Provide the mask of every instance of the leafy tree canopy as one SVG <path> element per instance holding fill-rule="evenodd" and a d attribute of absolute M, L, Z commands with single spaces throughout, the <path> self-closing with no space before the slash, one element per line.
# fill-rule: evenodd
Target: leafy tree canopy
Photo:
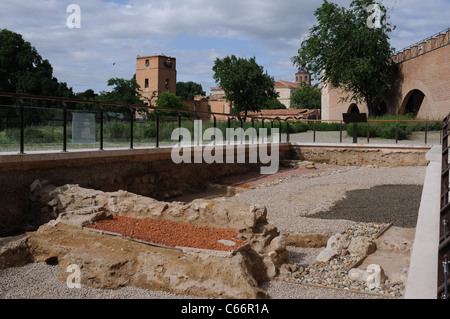
<path fill-rule="evenodd" d="M 294 65 L 300 66 L 304 61 L 308 64 L 311 71 L 316 75 L 320 77 L 322 71 L 322 83 L 330 83 L 335 87 L 341 89 L 348 94 L 347 98 L 359 102 L 364 101 L 367 105 L 370 113 L 377 113 L 383 97 L 390 88 L 396 69 L 396 65 L 391 59 L 395 50 L 390 46 L 388 34 L 395 28 L 387 20 L 386 8 L 380 3 L 376 3 L 380 9 L 380 26 L 375 27 L 368 24 L 374 11 L 368 10 L 369 6 L 374 4 L 373 0 L 353 0 L 348 9 L 324 0 L 322 5 L 314 13 L 318 23 L 310 29 L 309 37 L 302 42 L 298 55 L 292 58 Z"/>
<path fill-rule="evenodd" d="M 141 99 L 140 87 L 136 80 L 135 74 L 132 79 L 128 80 L 121 78 L 112 78 L 108 80 L 107 84 L 114 87 L 110 92 L 106 91 L 101 91 L 98 97 L 98 100 L 104 102 L 109 102 L 140 106 L 138 105 L 145 105 Z M 125 107 L 106 106 L 104 110 L 115 112 L 125 112 Z"/>
<path fill-rule="evenodd" d="M 202 85 L 191 81 L 188 82 L 177 82 L 176 87 L 176 95 L 183 99 L 189 100 L 193 100 L 195 96 L 199 95 L 203 96 L 207 94 L 203 90 Z"/>
<path fill-rule="evenodd" d="M 221 59 L 216 59 L 213 68 L 214 73 L 213 77 L 218 85 L 223 89 L 228 100 L 233 102 L 233 112 L 236 113 L 244 112 L 246 118 L 248 111 L 259 111 L 267 101 L 278 97 L 277 93 L 274 89 L 274 79 L 265 72 L 262 67 L 257 64 L 254 57 L 249 60 L 232 55 Z"/>
<path fill-rule="evenodd" d="M 101 91 L 99 97 L 100 101 L 105 101 L 119 103 L 135 105 L 143 105 L 143 101 L 141 99 L 140 87 L 136 80 L 135 74 L 132 79 L 128 80 L 121 78 L 112 78 L 108 80 L 108 86 L 114 86 L 111 92 Z"/>
<path fill-rule="evenodd" d="M 312 86 L 304 84 L 301 85 L 291 93 L 290 102 L 291 100 L 291 108 L 298 109 L 321 109 L 321 90 L 316 86 Z"/>
<path fill-rule="evenodd" d="M 6 92 L 39 95 L 44 96 L 75 97 L 71 87 L 70 89 L 65 82 L 59 82 L 53 75 L 53 69 L 49 61 L 42 58 L 34 47 L 28 42 L 23 39 L 22 35 L 5 29 L 0 29 L 0 91 Z M 42 101 L 39 105 L 46 105 Z M 37 105 L 34 102 L 29 104 Z"/>
<path fill-rule="evenodd" d="M 182 105 L 181 99 L 180 97 L 173 93 L 168 92 L 164 92 L 159 95 L 157 100 L 156 101 L 156 106 L 162 108 L 170 108 L 174 109 L 187 110 L 189 107 L 183 104 Z M 163 110 L 159 110 L 159 115 L 166 116 L 178 116 L 178 112 L 176 111 Z M 190 113 L 183 112 L 179 112 L 181 116 L 186 117 L 190 116 Z"/>
<path fill-rule="evenodd" d="M 269 99 L 271 100 L 267 100 L 267 102 L 260 108 L 268 110 L 279 109 L 287 109 L 286 106 L 277 99 Z"/>

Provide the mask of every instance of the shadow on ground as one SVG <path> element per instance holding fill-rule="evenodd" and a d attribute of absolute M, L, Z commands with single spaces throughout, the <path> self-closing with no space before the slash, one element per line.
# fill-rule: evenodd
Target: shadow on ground
<path fill-rule="evenodd" d="M 416 227 L 422 192 L 423 185 L 380 185 L 367 189 L 361 189 L 348 191 L 345 199 L 339 201 L 329 210 L 307 216 L 311 218 L 330 219 L 341 219 L 359 222 L 368 222 L 391 223 L 396 227 L 412 228 Z"/>

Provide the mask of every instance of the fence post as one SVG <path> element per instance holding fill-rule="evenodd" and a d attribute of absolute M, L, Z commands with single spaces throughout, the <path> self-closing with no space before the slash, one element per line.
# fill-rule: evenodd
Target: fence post
<path fill-rule="evenodd" d="M 274 141 L 273 131 L 274 125 L 274 120 L 271 120 L 271 143 L 275 142 Z"/>
<path fill-rule="evenodd" d="M 290 124 L 288 120 L 286 120 L 286 131 L 287 129 L 286 134 L 287 134 L 286 137 L 287 143 L 291 142 L 290 141 Z"/>
<path fill-rule="evenodd" d="M 254 119 L 252 116 L 251 121 L 252 128 L 253 130 L 255 126 Z M 254 144 L 254 139 L 255 137 L 253 133 L 252 136 L 252 142 L 250 143 Z M 254 130 L 253 132 L 255 132 Z M 257 134 L 256 135 L 257 137 Z"/>
<path fill-rule="evenodd" d="M 24 130 L 25 126 L 24 119 L 24 102 L 22 98 L 20 96 L 19 100 L 20 104 L 20 154 L 24 154 Z"/>
<path fill-rule="evenodd" d="M 98 105 L 100 109 L 100 150 L 104 150 L 103 139 L 104 141 L 103 131 L 104 131 L 103 127 L 104 125 L 104 121 L 103 116 L 104 118 L 103 108 L 101 104 L 98 104 Z"/>
<path fill-rule="evenodd" d="M 179 111 L 177 111 L 178 119 L 178 128 L 181 129 L 181 115 Z M 179 134 L 179 138 L 178 142 L 181 143 L 181 134 Z"/>
<path fill-rule="evenodd" d="M 341 144 L 343 140 L 342 127 L 342 120 L 340 123 L 340 142 Z"/>
<path fill-rule="evenodd" d="M 153 111 L 155 112 L 156 118 L 156 148 L 159 148 L 159 115 L 158 110 Z"/>
<path fill-rule="evenodd" d="M 281 118 L 279 121 L 279 143 L 281 143 L 281 137 L 282 129 Z"/>
<path fill-rule="evenodd" d="M 266 128 L 264 126 L 264 118 L 262 118 L 262 129 Z M 262 135 L 261 139 L 261 143 L 264 143 L 264 135 Z M 264 132 L 264 130 L 261 131 Z"/>
<path fill-rule="evenodd" d="M 317 142 L 316 141 L 316 122 L 317 121 L 313 120 L 313 143 Z"/>
<path fill-rule="evenodd" d="M 369 145 L 370 141 L 370 123 L 371 122 L 367 121 L 367 142 Z"/>
<path fill-rule="evenodd" d="M 396 121 L 396 130 L 395 134 L 396 138 L 396 144 L 398 144 L 398 129 L 399 123 L 400 122 Z"/>
<path fill-rule="evenodd" d="M 196 144 L 198 146 L 200 146 L 200 139 L 202 139 L 202 133 L 203 133 L 201 129 L 201 127 L 199 127 L 200 130 L 198 132 Z M 196 116 L 198 122 L 200 119 L 200 117 L 196 111 L 195 113 L 195 117 Z M 195 131 L 195 125 L 194 127 L 194 133 Z"/>
<path fill-rule="evenodd" d="M 217 128 L 216 117 L 217 116 L 213 115 L 213 119 L 214 135 L 214 145 L 216 145 L 216 140 Z"/>
<path fill-rule="evenodd" d="M 63 152 L 67 152 L 67 105 L 65 101 L 62 101 L 63 107 Z"/>
<path fill-rule="evenodd" d="M 239 115 L 238 118 L 240 122 L 240 126 L 243 131 L 243 121 L 241 117 Z M 243 134 L 241 135 L 240 144 L 243 144 Z"/>
<path fill-rule="evenodd" d="M 230 143 L 230 135 L 229 137 L 230 130 L 226 130 L 227 132 L 226 137 L 228 146 Z M 231 120 L 229 116 L 226 117 L 228 117 L 227 122 L 227 128 L 230 129 L 231 127 Z"/>
<path fill-rule="evenodd" d="M 130 149 L 133 149 L 134 143 L 133 144 L 134 136 L 134 120 L 135 112 L 132 110 L 134 110 L 131 106 L 130 108 L 130 141 Z"/>

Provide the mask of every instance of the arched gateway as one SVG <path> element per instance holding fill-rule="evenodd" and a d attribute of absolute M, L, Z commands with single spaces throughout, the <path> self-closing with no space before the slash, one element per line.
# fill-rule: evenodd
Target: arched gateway
<path fill-rule="evenodd" d="M 385 114 L 400 115 L 411 114 L 420 119 L 441 120 L 448 115 L 450 108 L 450 62 L 450 28 L 400 51 L 392 59 L 399 64 L 399 74 L 391 90 L 386 96 L 380 108 L 379 114 L 369 114 L 377 116 Z M 330 85 L 322 84 L 322 120 L 342 120 L 342 113 L 350 112 L 354 106 L 354 102 L 349 99 L 346 103 L 341 101 L 348 95 Z M 363 103 L 359 103 L 357 107 L 361 113 L 368 113 L 367 106 Z"/>

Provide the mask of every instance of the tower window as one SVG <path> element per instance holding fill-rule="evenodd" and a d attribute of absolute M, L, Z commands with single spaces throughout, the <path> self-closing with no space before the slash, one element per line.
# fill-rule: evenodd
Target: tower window
<path fill-rule="evenodd" d="M 148 67 L 149 65 L 149 60 L 146 60 L 145 62 L 145 66 Z"/>
<path fill-rule="evenodd" d="M 303 81 L 302 80 L 302 76 L 299 76 L 299 82 Z"/>
<path fill-rule="evenodd" d="M 149 87 L 149 79 L 145 79 L 145 88 L 148 89 Z"/>

